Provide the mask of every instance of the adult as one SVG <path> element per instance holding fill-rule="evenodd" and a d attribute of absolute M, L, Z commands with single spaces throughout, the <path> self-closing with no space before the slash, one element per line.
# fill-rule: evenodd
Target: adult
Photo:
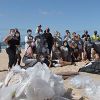
<path fill-rule="evenodd" d="M 72 35 L 72 40 L 75 40 L 76 34 L 76 32 L 73 32 Z"/>
<path fill-rule="evenodd" d="M 36 36 L 43 33 L 42 26 L 43 25 L 38 25 L 36 29 Z"/>
<path fill-rule="evenodd" d="M 54 40 L 52 34 L 51 35 L 50 30 L 51 29 L 47 28 L 44 34 L 44 36 L 48 45 L 49 53 L 50 55 L 51 53 L 51 52 Z"/>
<path fill-rule="evenodd" d="M 85 38 L 84 47 L 84 51 L 86 55 L 87 60 L 89 60 L 90 62 L 91 58 L 91 49 L 93 46 L 93 42 L 92 44 L 91 38 Z"/>
<path fill-rule="evenodd" d="M 21 48 L 20 43 L 21 39 L 19 30 L 16 28 L 15 31 L 15 35 L 18 40 L 17 44 L 16 45 L 16 49 L 17 61 L 18 65 L 20 65 L 21 61 Z"/>
<path fill-rule="evenodd" d="M 69 30 L 64 31 L 66 32 L 66 35 L 64 37 L 64 41 L 69 41 L 67 40 L 71 39 L 71 35 L 69 31 Z"/>
<path fill-rule="evenodd" d="M 25 36 L 25 52 L 29 46 L 33 46 L 34 48 L 35 44 L 34 41 L 34 37 L 32 35 L 32 31 L 33 30 L 29 29 L 27 31 L 27 36 Z"/>
<path fill-rule="evenodd" d="M 62 46 L 61 47 L 61 51 L 62 59 L 65 61 L 69 61 L 68 57 L 69 58 L 68 44 L 67 41 L 64 41 Z"/>
<path fill-rule="evenodd" d="M 60 48 L 62 45 L 62 39 L 59 32 L 57 30 L 56 33 L 54 37 L 54 41 L 56 41 L 59 45 Z"/>
<path fill-rule="evenodd" d="M 27 49 L 22 60 L 25 65 L 25 67 L 33 67 L 37 62 L 36 55 L 34 55 L 31 44 Z"/>
<path fill-rule="evenodd" d="M 9 59 L 8 65 L 8 69 L 11 69 L 13 65 L 15 66 L 17 61 L 16 50 L 16 46 L 18 42 L 18 40 L 15 35 L 15 29 L 10 29 L 10 31 L 9 35 L 7 35 L 4 39 L 4 41 L 7 45 L 6 51 L 8 55 Z"/>
<path fill-rule="evenodd" d="M 83 41 L 86 37 L 86 39 L 90 38 L 90 35 L 89 35 L 87 30 L 83 32 L 85 33 L 82 35 L 82 36 Z"/>
<path fill-rule="evenodd" d="M 61 49 L 58 44 L 59 43 L 55 42 L 54 43 L 52 50 L 52 61 L 51 62 L 52 66 L 57 67 L 65 66 L 66 65 L 71 65 L 71 62 L 65 61 L 63 59 L 65 56 L 62 58 L 62 54 Z M 62 47 L 62 49 L 63 49 L 63 48 Z M 66 56 L 67 56 L 67 55 L 66 54 Z"/>
<path fill-rule="evenodd" d="M 43 36 L 43 32 L 42 27 L 43 26 L 39 25 L 36 30 L 35 42 L 36 46 L 36 53 L 38 54 L 42 53 L 42 49 L 41 49 L 43 46 L 43 40 L 44 42 Z"/>
<path fill-rule="evenodd" d="M 78 37 L 78 45 L 79 53 L 78 51 L 79 55 L 79 60 L 82 60 L 84 58 L 82 57 L 83 51 L 83 47 L 84 43 L 82 39 L 81 39 L 79 34 L 77 35 Z"/>
<path fill-rule="evenodd" d="M 95 41 L 99 41 L 100 39 L 100 37 L 97 32 L 98 31 L 94 31 L 94 33 L 91 38 L 93 42 L 94 41 L 95 43 Z"/>

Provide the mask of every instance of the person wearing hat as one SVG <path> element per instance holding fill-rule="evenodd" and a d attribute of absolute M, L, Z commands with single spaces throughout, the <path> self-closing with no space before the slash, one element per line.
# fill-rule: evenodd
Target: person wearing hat
<path fill-rule="evenodd" d="M 100 37 L 97 33 L 97 31 L 94 31 L 94 33 L 91 38 L 93 40 L 91 41 L 96 41 L 100 40 Z"/>
<path fill-rule="evenodd" d="M 83 32 L 85 33 L 82 35 L 82 36 L 83 41 L 86 37 L 86 39 L 90 38 L 90 35 L 89 35 L 87 30 Z"/>

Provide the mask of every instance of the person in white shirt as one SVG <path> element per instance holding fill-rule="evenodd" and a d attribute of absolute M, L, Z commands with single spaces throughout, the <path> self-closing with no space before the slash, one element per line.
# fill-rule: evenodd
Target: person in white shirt
<path fill-rule="evenodd" d="M 32 35 L 32 31 L 33 30 L 29 29 L 27 31 L 27 36 L 25 36 L 25 52 L 30 45 L 33 46 L 35 45 L 34 41 L 35 41 Z"/>

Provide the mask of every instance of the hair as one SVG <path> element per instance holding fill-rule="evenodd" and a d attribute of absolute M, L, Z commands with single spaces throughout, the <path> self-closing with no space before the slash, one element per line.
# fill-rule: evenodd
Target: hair
<path fill-rule="evenodd" d="M 63 41 L 63 46 L 65 42 L 68 43 L 67 41 Z"/>
<path fill-rule="evenodd" d="M 32 32 L 31 28 L 30 30 L 29 28 L 27 31 L 28 34 L 28 32 Z"/>
<path fill-rule="evenodd" d="M 69 30 L 66 30 L 66 32 L 70 33 Z"/>

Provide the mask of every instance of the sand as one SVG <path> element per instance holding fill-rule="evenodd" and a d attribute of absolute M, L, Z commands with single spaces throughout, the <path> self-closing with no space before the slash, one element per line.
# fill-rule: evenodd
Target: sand
<path fill-rule="evenodd" d="M 8 55 L 7 55 L 5 50 L 2 50 L 2 53 L 0 53 L 0 81 L 3 81 L 5 78 L 8 72 L 7 71 Z M 62 67 L 50 68 L 50 69 L 53 73 L 64 72 L 70 71 L 75 72 L 76 72 L 80 69 L 78 68 L 82 68 L 82 66 L 83 66 L 87 63 L 83 62 L 77 62 L 76 66 L 72 65 L 70 65 Z M 74 100 L 80 100 L 78 99 L 82 97 L 82 92 L 84 92 L 80 89 L 75 89 L 70 83 L 70 78 L 73 78 L 71 77 L 67 78 L 69 79 L 64 80 L 64 85 L 66 90 L 68 90 L 69 87 L 69 92 L 70 90 L 69 95 L 70 95 L 71 92 L 71 95 L 75 95 L 73 96 L 75 97 Z M 100 81 L 100 75 L 95 74 L 83 73 L 79 73 L 81 74 L 89 76 L 95 81 Z M 24 54 L 24 50 L 22 50 L 22 57 Z M 72 98 L 73 97 L 69 96 L 70 98 L 71 100 Z M 24 65 L 22 62 L 21 65 Z"/>

